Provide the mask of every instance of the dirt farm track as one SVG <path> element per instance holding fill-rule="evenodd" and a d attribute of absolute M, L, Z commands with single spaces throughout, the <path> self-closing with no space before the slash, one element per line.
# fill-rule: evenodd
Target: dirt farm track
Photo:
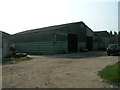
<path fill-rule="evenodd" d="M 20 63 L 11 64 L 7 64 L 2 66 L 2 82 L 3 88 L 105 88 L 110 87 L 112 86 L 108 84 L 103 81 L 98 75 L 98 71 L 102 70 L 104 68 L 108 65 L 110 65 L 115 63 L 118 61 L 118 57 L 116 56 L 108 56 L 107 57 L 106 52 L 88 52 L 86 53 L 81 53 L 65 54 L 47 55 L 43 55 L 37 56 L 34 55 L 28 56 L 33 58 L 32 60 L 19 62 Z"/>

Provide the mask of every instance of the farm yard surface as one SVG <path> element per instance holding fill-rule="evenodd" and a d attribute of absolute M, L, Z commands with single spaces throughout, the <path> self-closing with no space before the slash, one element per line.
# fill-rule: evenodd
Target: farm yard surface
<path fill-rule="evenodd" d="M 64 54 L 46 55 L 32 55 L 28 56 L 33 58 L 34 59 L 27 61 L 23 61 L 18 63 L 12 64 L 7 64 L 2 66 L 2 82 L 3 88 L 110 88 L 111 86 L 111 85 L 107 83 L 98 76 L 98 71 L 102 70 L 104 68 L 108 65 L 111 65 L 116 63 L 117 61 L 118 63 L 118 57 L 116 56 L 107 56 L 106 52 L 102 51 L 94 51 L 90 52 Z"/>

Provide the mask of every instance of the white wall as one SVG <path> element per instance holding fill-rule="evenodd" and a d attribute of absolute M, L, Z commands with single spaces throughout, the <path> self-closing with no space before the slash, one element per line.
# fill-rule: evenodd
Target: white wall
<path fill-rule="evenodd" d="M 2 58 L 2 32 L 0 30 L 0 58 Z"/>
<path fill-rule="evenodd" d="M 2 32 L 0 30 L 0 89 L 2 89 Z"/>
<path fill-rule="evenodd" d="M 9 44 L 10 46 L 9 41 L 7 38 L 3 38 L 3 43 L 2 41 L 3 46 L 1 47 L 3 47 L 2 52 L 3 55 L 1 56 L 5 57 L 9 55 L 10 53 Z"/>
<path fill-rule="evenodd" d="M 6 57 L 6 56 L 10 55 L 10 47 L 9 49 L 10 45 L 10 41 L 9 38 L 10 40 L 10 35 L 6 33 L 2 32 L 2 57 Z"/>

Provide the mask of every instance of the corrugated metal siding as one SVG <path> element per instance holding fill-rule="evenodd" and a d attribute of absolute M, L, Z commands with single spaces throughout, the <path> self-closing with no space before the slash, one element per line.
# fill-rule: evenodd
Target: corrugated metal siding
<path fill-rule="evenodd" d="M 31 54 L 35 54 L 48 53 L 53 53 L 54 52 L 53 41 L 46 41 L 42 42 L 27 42 L 19 43 L 15 43 L 15 47 L 18 51 L 22 52 L 26 52 Z"/>
<path fill-rule="evenodd" d="M 68 50 L 68 46 L 67 41 L 56 41 L 55 45 L 54 43 L 53 45 L 53 41 L 46 41 L 44 42 L 29 42 L 19 43 L 15 43 L 15 47 L 17 50 L 17 51 L 30 53 L 31 54 L 35 54 L 50 53 L 61 53 L 69 51 Z"/>
<path fill-rule="evenodd" d="M 54 52 L 57 53 L 64 53 L 68 52 L 68 42 L 66 41 L 57 41 L 54 45 Z"/>
<path fill-rule="evenodd" d="M 54 52 L 57 53 L 66 53 L 68 50 L 67 35 L 68 34 L 58 32 L 54 32 L 53 37 L 53 42 Z"/>

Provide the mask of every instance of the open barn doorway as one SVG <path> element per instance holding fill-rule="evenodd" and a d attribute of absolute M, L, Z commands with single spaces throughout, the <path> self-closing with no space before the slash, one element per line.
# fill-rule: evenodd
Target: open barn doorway
<path fill-rule="evenodd" d="M 90 51 L 94 50 L 93 49 L 93 38 L 89 36 L 87 36 L 86 41 L 86 48 Z"/>
<path fill-rule="evenodd" d="M 78 52 L 78 36 L 74 34 L 68 34 L 68 52 Z"/>

